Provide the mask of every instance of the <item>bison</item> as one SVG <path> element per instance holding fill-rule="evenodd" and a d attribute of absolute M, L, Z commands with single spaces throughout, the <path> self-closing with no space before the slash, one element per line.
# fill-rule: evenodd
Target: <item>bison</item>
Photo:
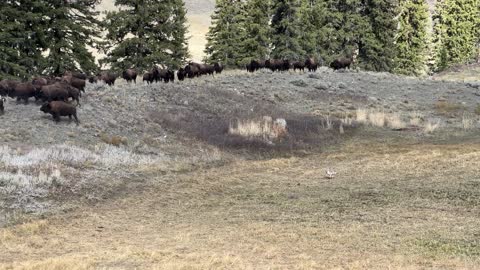
<path fill-rule="evenodd" d="M 146 80 L 147 84 L 153 83 L 154 79 L 154 77 L 153 73 L 149 72 L 148 72 L 144 74 L 143 77 L 143 82 L 145 82 Z"/>
<path fill-rule="evenodd" d="M 154 67 L 152 71 L 152 72 L 155 82 L 163 80 L 166 83 L 171 82 L 169 81 L 174 82 L 175 78 L 175 72 L 169 69 L 159 69 L 158 67 Z"/>
<path fill-rule="evenodd" d="M 9 95 L 9 94 L 19 82 L 14 80 L 9 80 L 5 79 L 0 81 L 0 95 L 5 96 Z"/>
<path fill-rule="evenodd" d="M 218 63 L 214 63 L 214 69 L 215 73 L 220 74 L 221 74 L 224 68 L 222 64 L 217 62 Z"/>
<path fill-rule="evenodd" d="M 295 72 L 297 69 L 302 71 L 303 72 L 306 66 L 305 62 L 299 61 L 295 61 L 293 64 L 293 68 Z"/>
<path fill-rule="evenodd" d="M 76 88 L 80 91 L 85 92 L 86 80 L 77 78 L 72 76 L 63 76 L 61 81 L 65 82 L 72 86 Z"/>
<path fill-rule="evenodd" d="M 34 86 L 31 82 L 27 82 L 25 83 L 20 83 L 16 84 L 13 88 L 8 94 L 9 97 L 18 99 L 17 100 L 17 102 L 24 100 L 26 105 L 28 102 L 29 98 L 33 97 L 37 100 L 37 94 L 38 92 Z"/>
<path fill-rule="evenodd" d="M 179 81 L 183 81 L 186 78 L 187 74 L 184 68 L 180 68 L 177 72 L 177 77 Z"/>
<path fill-rule="evenodd" d="M 68 98 L 73 96 L 74 94 L 68 90 L 74 87 L 72 87 L 65 83 L 59 82 L 56 83 L 51 85 L 42 86 L 42 87 L 37 97 L 44 101 L 68 101 Z M 78 98 L 78 96 L 76 99 L 78 104 L 79 103 Z M 72 98 L 75 99 L 75 97 Z"/>
<path fill-rule="evenodd" d="M 76 112 L 76 108 L 74 105 L 61 101 L 50 101 L 52 102 L 47 102 L 42 105 L 40 109 L 42 112 L 51 114 L 53 117 L 54 121 L 58 123 L 60 120 L 60 116 L 68 116 L 71 120 L 73 115 L 73 117 L 74 117 L 77 125 L 79 124 L 79 120 L 78 120 Z"/>
<path fill-rule="evenodd" d="M 106 84 L 110 86 L 114 85 L 117 78 L 117 75 L 112 72 L 108 71 L 103 71 L 98 74 L 97 75 L 97 80 L 101 80 L 105 82 Z"/>
<path fill-rule="evenodd" d="M 350 68 L 353 62 L 353 56 L 349 56 L 351 57 L 343 57 L 336 59 L 330 63 L 330 67 L 335 70 Z"/>
<path fill-rule="evenodd" d="M 202 74 L 200 74 L 200 70 L 198 66 L 191 63 L 184 68 L 188 78 L 191 78 L 198 77 Z"/>
<path fill-rule="evenodd" d="M 125 79 L 129 84 L 132 80 L 135 84 L 136 83 L 137 75 L 137 71 L 134 69 L 126 69 L 122 74 L 123 79 Z"/>
<path fill-rule="evenodd" d="M 64 74 L 64 76 L 73 77 L 78 79 L 87 80 L 88 76 L 85 74 L 80 72 L 76 72 L 66 71 Z"/>
<path fill-rule="evenodd" d="M 305 65 L 307 69 L 311 72 L 316 72 L 317 68 L 318 68 L 318 64 L 316 60 L 312 57 L 305 59 Z"/>

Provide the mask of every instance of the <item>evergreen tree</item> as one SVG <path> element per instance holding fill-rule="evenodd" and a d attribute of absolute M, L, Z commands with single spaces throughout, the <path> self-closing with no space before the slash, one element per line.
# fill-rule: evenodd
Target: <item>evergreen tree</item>
<path fill-rule="evenodd" d="M 122 70 L 133 67 L 143 70 L 147 70 L 155 64 L 160 64 L 172 68 L 177 68 L 183 64 L 188 56 L 188 46 L 186 36 L 186 13 L 184 4 L 182 0 L 168 0 L 164 1 L 150 0 L 115 0 L 115 5 L 123 7 L 120 11 L 108 12 L 106 17 L 105 24 L 108 30 L 107 37 L 107 42 L 105 49 L 108 53 L 106 58 L 102 62 L 109 63 L 114 70 Z"/>
<path fill-rule="evenodd" d="M 395 55 L 395 36 L 398 24 L 396 18 L 399 12 L 397 0 L 365 0 L 363 10 L 364 16 L 368 23 L 369 27 L 363 31 L 359 45 L 359 54 L 358 56 L 362 67 L 368 70 L 379 71 L 385 71 L 390 72 L 393 67 L 393 62 Z"/>
<path fill-rule="evenodd" d="M 299 12 L 300 4 L 298 0 L 273 0 L 273 15 L 271 24 L 272 30 L 272 58 L 284 58 L 292 60 L 303 58 L 306 53 L 300 45 L 301 30 Z"/>
<path fill-rule="evenodd" d="M 367 33 L 371 32 L 371 26 L 365 16 L 363 16 L 365 8 L 361 0 L 326 0 L 326 16 L 325 21 L 326 23 L 323 29 L 319 34 L 319 43 L 324 53 L 324 57 L 327 63 L 338 57 L 349 56 L 353 55 L 358 48 L 362 37 Z"/>
<path fill-rule="evenodd" d="M 478 44 L 480 32 L 479 28 L 480 22 L 480 0 L 443 0 L 438 3 L 436 13 L 434 16 L 434 38 L 436 54 L 436 65 L 438 70 L 444 69 L 452 65 L 467 63 L 476 57 L 477 51 L 476 45 Z"/>
<path fill-rule="evenodd" d="M 401 4 L 399 19 L 399 29 L 396 36 L 396 54 L 394 68 L 395 73 L 410 75 L 419 75 L 425 72 L 428 48 L 428 34 L 427 30 L 429 17 L 428 4 L 423 0 L 404 0 Z"/>
<path fill-rule="evenodd" d="M 0 10 L 0 79 L 7 78 L 26 78 L 31 75 L 39 72 L 38 68 L 42 66 L 43 60 L 42 52 L 41 48 L 45 46 L 45 39 L 43 35 L 44 31 L 42 21 L 42 13 L 44 9 L 44 2 L 36 0 L 34 1 L 5 1 Z"/>
<path fill-rule="evenodd" d="M 242 54 L 246 57 L 240 62 L 247 63 L 254 59 L 267 59 L 269 55 L 270 51 L 270 12 L 271 2 L 268 0 L 248 0 L 245 6 L 245 13 L 246 13 L 244 22 L 245 36 L 242 42 Z"/>
<path fill-rule="evenodd" d="M 56 0 L 41 0 L 44 4 L 42 7 L 44 29 L 45 31 L 45 48 L 48 52 L 48 56 L 44 67 L 45 72 L 51 74 L 62 74 L 67 70 L 81 70 L 88 73 L 93 72 L 98 69 L 94 57 L 87 47 L 96 47 L 96 42 L 95 38 L 99 36 L 100 32 L 99 26 L 100 22 L 95 17 L 99 14 L 94 9 L 101 0 L 78 0 L 74 1 Z"/>
<path fill-rule="evenodd" d="M 310 57 L 315 56 L 319 58 L 325 53 L 322 45 L 325 41 L 326 9 L 326 2 L 322 0 L 301 0 L 301 6 L 299 12 L 300 19 L 300 23 L 302 30 L 300 33 L 300 40 L 299 40 L 301 48 L 305 51 L 306 55 Z"/>
<path fill-rule="evenodd" d="M 211 17 L 212 23 L 207 34 L 207 43 L 205 51 L 207 56 L 206 61 L 211 63 L 216 62 L 220 62 L 227 66 L 238 66 L 242 64 L 245 58 L 245 50 L 239 45 L 244 44 L 245 33 L 244 26 L 245 17 L 244 8 L 244 3 L 240 0 L 216 0 L 216 4 L 214 12 Z"/>

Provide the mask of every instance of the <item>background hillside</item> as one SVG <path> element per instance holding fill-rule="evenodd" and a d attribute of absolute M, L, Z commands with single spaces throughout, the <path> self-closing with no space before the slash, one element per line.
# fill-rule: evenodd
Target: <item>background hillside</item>
<path fill-rule="evenodd" d="M 208 31 L 208 28 L 210 24 L 210 16 L 213 11 L 215 4 L 215 0 L 187 0 L 185 1 L 188 12 L 187 18 L 190 26 L 189 33 L 191 37 L 189 41 L 189 46 L 191 55 L 193 60 L 200 61 L 204 57 L 203 50 L 206 43 L 205 36 Z M 109 11 L 117 9 L 114 5 L 114 0 L 103 0 L 98 9 L 102 11 Z"/>

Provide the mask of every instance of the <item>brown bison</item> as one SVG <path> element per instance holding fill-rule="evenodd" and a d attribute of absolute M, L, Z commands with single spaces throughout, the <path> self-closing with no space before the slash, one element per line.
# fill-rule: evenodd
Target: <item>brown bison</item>
<path fill-rule="evenodd" d="M 177 77 L 179 81 L 183 81 L 186 78 L 187 74 L 184 68 L 180 68 L 177 72 Z"/>
<path fill-rule="evenodd" d="M 200 74 L 200 70 L 198 66 L 194 64 L 190 63 L 192 64 L 189 64 L 184 68 L 188 78 L 193 78 L 198 77 L 202 74 Z"/>
<path fill-rule="evenodd" d="M 214 69 L 215 73 L 220 74 L 221 74 L 224 68 L 222 64 L 217 62 L 218 63 L 214 63 Z"/>
<path fill-rule="evenodd" d="M 59 122 L 60 120 L 60 116 L 68 116 L 71 120 L 73 115 L 73 117 L 74 117 L 77 125 L 79 124 L 79 120 L 78 120 L 76 112 L 76 108 L 74 105 L 61 101 L 52 101 L 43 104 L 40 109 L 42 112 L 51 114 L 52 115 L 55 122 Z"/>
<path fill-rule="evenodd" d="M 154 77 L 153 73 L 149 72 L 148 72 L 143 75 L 143 79 L 144 83 L 146 80 L 147 84 L 153 83 L 154 79 Z"/>
<path fill-rule="evenodd" d="M 159 69 L 159 68 L 155 66 L 152 70 L 151 72 L 153 75 L 155 82 L 161 81 L 162 80 L 166 83 L 171 82 L 169 81 L 174 82 L 175 78 L 175 72 L 169 69 Z"/>
<path fill-rule="evenodd" d="M 122 74 L 123 79 L 125 79 L 129 84 L 132 80 L 135 84 L 136 83 L 137 75 L 137 71 L 134 69 L 126 69 Z"/>
<path fill-rule="evenodd" d="M 265 61 L 265 67 L 271 70 L 272 71 L 288 71 L 290 68 L 290 64 L 289 60 L 270 59 Z"/>
<path fill-rule="evenodd" d="M 350 68 L 353 62 L 353 56 L 348 56 L 350 57 L 343 57 L 336 59 L 330 63 L 330 67 L 335 70 Z"/>
<path fill-rule="evenodd" d="M 317 68 L 318 68 L 318 64 L 316 60 L 312 57 L 305 59 L 305 65 L 307 69 L 311 72 L 316 72 Z"/>
<path fill-rule="evenodd" d="M 72 97 L 74 95 L 70 90 L 74 87 L 72 87 L 65 83 L 61 82 L 57 82 L 57 83 L 50 85 L 42 86 L 42 87 L 37 97 L 41 99 L 43 101 L 68 101 L 68 98 Z M 76 99 L 78 104 L 79 103 L 78 98 L 73 97 L 74 101 Z"/>
<path fill-rule="evenodd" d="M 83 92 L 85 92 L 86 80 L 77 78 L 72 76 L 63 76 L 62 79 L 62 81 L 67 83 L 72 86 Z"/>
<path fill-rule="evenodd" d="M 20 82 L 13 80 L 9 80 L 5 79 L 0 81 L 0 95 L 5 96 L 9 95 L 10 92 L 13 91 L 13 90 L 16 85 L 16 84 L 20 83 Z"/>
<path fill-rule="evenodd" d="M 76 72 L 66 71 L 64 74 L 64 76 L 73 77 L 78 79 L 87 80 L 88 76 L 85 74 L 80 72 Z"/>
<path fill-rule="evenodd" d="M 111 86 L 114 85 L 117 78 L 117 75 L 112 72 L 108 71 L 103 71 L 98 74 L 97 75 L 97 80 L 99 80 L 104 81 L 107 85 Z"/>
<path fill-rule="evenodd" d="M 29 98 L 34 97 L 36 100 L 38 91 L 37 91 L 34 86 L 31 82 L 27 82 L 25 83 L 20 83 L 16 84 L 13 88 L 8 94 L 9 97 L 18 99 L 17 100 L 17 102 L 24 100 L 26 105 L 27 103 L 28 105 Z"/>
<path fill-rule="evenodd" d="M 295 61 L 293 64 L 293 68 L 295 72 L 297 69 L 302 71 L 303 72 L 306 66 L 305 62 L 301 61 Z"/>

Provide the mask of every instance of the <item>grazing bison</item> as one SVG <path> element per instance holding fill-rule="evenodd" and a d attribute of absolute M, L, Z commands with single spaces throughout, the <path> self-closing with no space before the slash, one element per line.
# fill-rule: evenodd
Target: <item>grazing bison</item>
<path fill-rule="evenodd" d="M 108 71 L 103 71 L 98 74 L 97 75 L 97 80 L 101 80 L 105 82 L 106 84 L 110 86 L 114 85 L 117 78 L 117 75 L 112 72 Z"/>
<path fill-rule="evenodd" d="M 61 81 L 65 82 L 83 92 L 85 92 L 86 80 L 70 76 L 64 76 Z"/>
<path fill-rule="evenodd" d="M 224 68 L 222 64 L 217 62 L 218 63 L 214 63 L 214 70 L 217 74 L 221 74 Z"/>
<path fill-rule="evenodd" d="M 148 72 L 144 74 L 143 77 L 143 82 L 145 82 L 146 80 L 147 84 L 153 83 L 154 79 L 154 77 L 153 73 L 149 72 Z"/>
<path fill-rule="evenodd" d="M 0 115 L 4 114 L 4 103 L 6 102 L 6 98 L 5 97 L 0 95 Z"/>
<path fill-rule="evenodd" d="M 177 77 L 179 81 L 183 81 L 186 78 L 187 74 L 184 68 L 180 68 L 177 72 Z"/>
<path fill-rule="evenodd" d="M 293 68 L 295 72 L 297 69 L 302 71 L 303 72 L 306 66 L 305 62 L 299 61 L 295 61 L 293 64 Z"/>
<path fill-rule="evenodd" d="M 135 84 L 136 83 L 137 75 L 137 71 L 134 69 L 126 69 L 122 74 L 123 79 L 125 79 L 129 84 L 132 80 Z"/>
<path fill-rule="evenodd" d="M 64 74 L 64 76 L 73 77 L 78 79 L 87 80 L 88 76 L 85 74 L 80 72 L 76 72 L 66 71 Z"/>
<path fill-rule="evenodd" d="M 214 76 L 215 69 L 213 65 L 203 64 L 199 64 L 200 72 L 201 75 L 206 75 L 206 74 Z"/>
<path fill-rule="evenodd" d="M 40 109 L 42 112 L 51 114 L 52 115 L 55 122 L 59 122 L 60 120 L 60 116 L 68 116 L 71 120 L 73 115 L 73 117 L 74 117 L 77 125 L 79 124 L 79 120 L 78 120 L 76 112 L 76 108 L 74 105 L 61 101 L 52 101 L 43 104 Z"/>
<path fill-rule="evenodd" d="M 193 64 L 189 64 L 185 67 L 185 71 L 186 73 L 188 78 L 200 77 L 200 70 L 198 66 Z"/>
<path fill-rule="evenodd" d="M 343 57 L 336 59 L 330 63 L 330 67 L 335 70 L 350 68 L 353 62 L 353 56 L 349 56 L 351 57 Z"/>
<path fill-rule="evenodd" d="M 5 96 L 9 95 L 10 92 L 13 91 L 14 87 L 19 83 L 18 81 L 10 80 L 5 79 L 5 80 L 0 81 L 0 95 Z"/>
<path fill-rule="evenodd" d="M 68 98 L 72 97 L 75 101 L 75 98 L 79 104 L 78 97 L 76 99 L 74 96 L 73 89 L 72 91 L 68 91 L 74 88 L 65 83 L 59 82 L 56 83 L 51 85 L 42 86 L 42 87 L 37 97 L 41 99 L 43 101 L 68 101 Z"/>
<path fill-rule="evenodd" d="M 175 78 L 175 72 L 169 69 L 159 69 L 158 67 L 154 67 L 151 72 L 153 75 L 155 82 L 157 82 L 162 80 L 166 83 L 171 82 L 169 81 L 174 82 Z"/>
<path fill-rule="evenodd" d="M 307 69 L 311 72 L 316 72 L 317 68 L 318 68 L 318 64 L 316 60 L 312 57 L 305 59 L 305 65 Z"/>
<path fill-rule="evenodd" d="M 31 82 L 27 82 L 25 83 L 20 83 L 16 84 L 13 88 L 8 94 L 9 97 L 18 99 L 17 100 L 17 102 L 24 100 L 26 105 L 28 102 L 29 98 L 34 97 L 36 100 L 38 91 L 37 91 L 34 86 Z"/>
<path fill-rule="evenodd" d="M 275 72 L 276 71 L 286 71 L 290 69 L 290 64 L 289 60 L 270 59 L 265 62 L 265 67 Z"/>

